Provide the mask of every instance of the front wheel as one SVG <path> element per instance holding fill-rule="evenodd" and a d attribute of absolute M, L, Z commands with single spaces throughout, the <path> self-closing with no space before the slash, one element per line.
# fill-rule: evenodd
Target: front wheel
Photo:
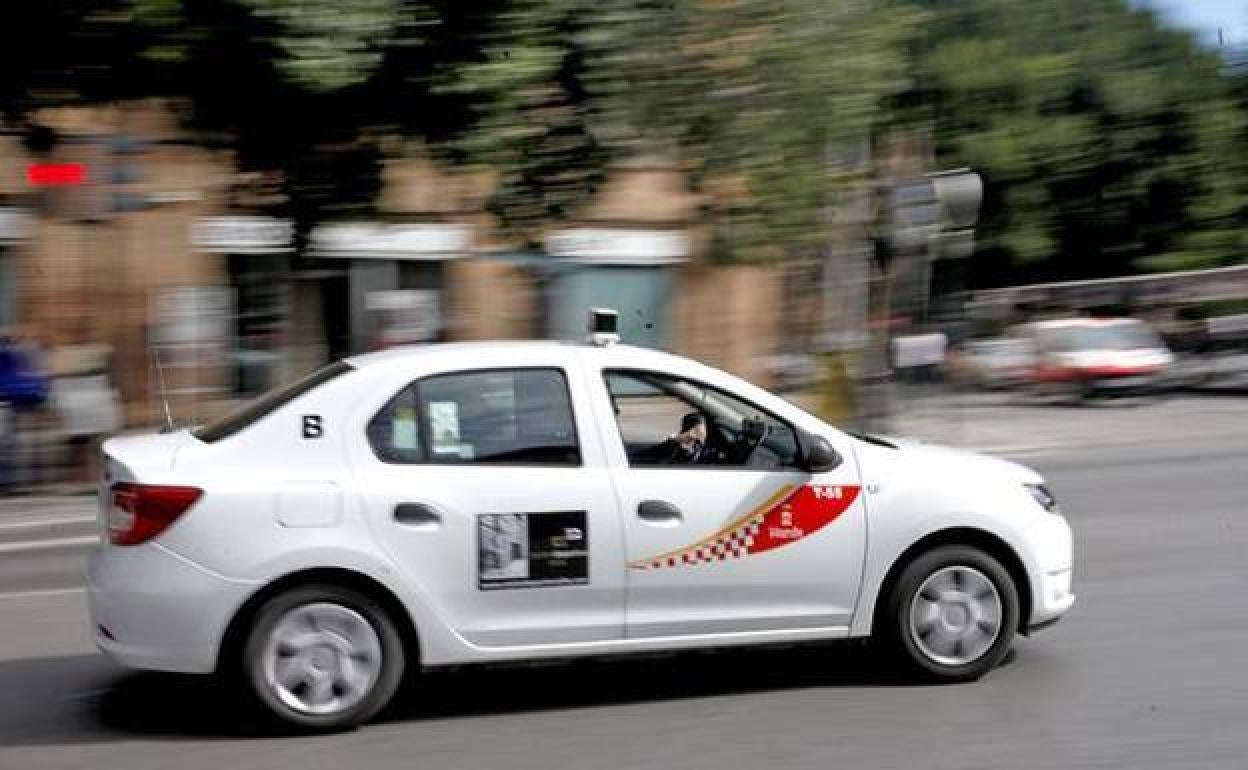
<path fill-rule="evenodd" d="M 242 674 L 247 686 L 267 712 L 289 725 L 303 730 L 328 731 L 351 728 L 371 718 L 389 702 L 401 680 L 404 667 L 404 647 L 394 623 L 382 606 L 365 595 L 334 585 L 314 585 L 297 588 L 272 598 L 260 608 L 243 647 Z"/>
<path fill-rule="evenodd" d="M 978 679 L 998 664 L 1008 652 L 1019 622 L 1019 600 L 1014 582 L 998 561 L 982 551 L 967 546 L 943 546 L 923 554 L 904 568 L 885 603 L 881 634 L 894 654 L 910 669 L 924 678 L 940 682 L 960 682 Z"/>

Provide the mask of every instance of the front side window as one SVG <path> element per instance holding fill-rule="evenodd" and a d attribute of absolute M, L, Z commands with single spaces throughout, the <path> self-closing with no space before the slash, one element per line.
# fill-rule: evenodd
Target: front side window
<path fill-rule="evenodd" d="M 494 369 L 430 376 L 406 386 L 368 425 L 368 439 L 379 459 L 394 463 L 501 464 L 577 466 L 581 460 L 567 383 L 562 371 L 551 369 Z"/>
<path fill-rule="evenodd" d="M 705 467 L 713 466 L 773 470 L 800 468 L 800 449 L 792 426 L 728 392 L 690 380 L 660 373 L 630 370 L 612 370 L 603 374 L 629 463 L 634 467 L 676 466 Z"/>

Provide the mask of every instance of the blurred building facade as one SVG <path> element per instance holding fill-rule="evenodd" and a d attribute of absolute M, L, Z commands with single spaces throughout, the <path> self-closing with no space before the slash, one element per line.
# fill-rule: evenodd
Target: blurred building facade
<path fill-rule="evenodd" d="M 680 351 L 755 379 L 765 379 L 764 359 L 781 349 L 786 322 L 780 269 L 766 265 L 712 265 L 700 201 L 675 169 L 642 159 L 616 168 L 598 194 L 573 220 L 551 224 L 538 253 L 509 242 L 485 208 L 492 181 L 483 173 L 440 167 L 415 151 L 387 161 L 375 218 L 319 223 L 299 250 L 294 225 L 282 216 L 279 180 L 236 172 L 229 152 L 190 143 L 160 104 L 145 103 L 105 109 L 64 109 L 40 114 L 39 122 L 56 130 L 55 146 L 33 148 L 19 132 L 0 137 L 0 321 L 49 352 L 73 344 L 104 344 L 114 349 L 114 375 L 130 426 L 159 420 L 160 392 L 166 392 L 178 420 L 201 419 L 226 402 L 260 392 L 334 357 L 401 343 L 494 338 L 581 338 L 588 307 L 617 307 L 625 341 Z"/>

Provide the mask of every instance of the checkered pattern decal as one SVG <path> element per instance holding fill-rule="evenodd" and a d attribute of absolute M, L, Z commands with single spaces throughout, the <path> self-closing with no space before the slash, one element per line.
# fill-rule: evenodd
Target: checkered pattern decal
<path fill-rule="evenodd" d="M 794 486 L 786 485 L 757 507 L 713 534 L 689 546 L 630 563 L 632 569 L 647 570 L 702 565 L 742 558 L 793 543 L 819 530 L 840 516 L 856 500 L 860 487 L 851 485 L 840 486 L 812 485 Z"/>

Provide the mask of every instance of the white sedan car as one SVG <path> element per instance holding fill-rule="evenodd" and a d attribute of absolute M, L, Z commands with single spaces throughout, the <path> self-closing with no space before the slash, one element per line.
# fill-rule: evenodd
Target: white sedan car
<path fill-rule="evenodd" d="M 305 729 L 342 729 L 368 720 L 388 702 L 406 670 L 446 665 L 871 636 L 916 674 L 941 682 L 981 677 L 1006 655 L 1014 636 L 1054 622 L 1071 607 L 1072 533 L 1039 475 L 1017 464 L 949 449 L 851 435 L 736 377 L 678 356 L 626 346 L 519 342 L 436 345 L 363 355 L 331 365 L 218 421 L 190 431 L 112 439 L 104 444 L 106 541 L 91 554 L 88 573 L 91 626 L 97 646 L 129 667 L 236 675 L 271 713 Z"/>

